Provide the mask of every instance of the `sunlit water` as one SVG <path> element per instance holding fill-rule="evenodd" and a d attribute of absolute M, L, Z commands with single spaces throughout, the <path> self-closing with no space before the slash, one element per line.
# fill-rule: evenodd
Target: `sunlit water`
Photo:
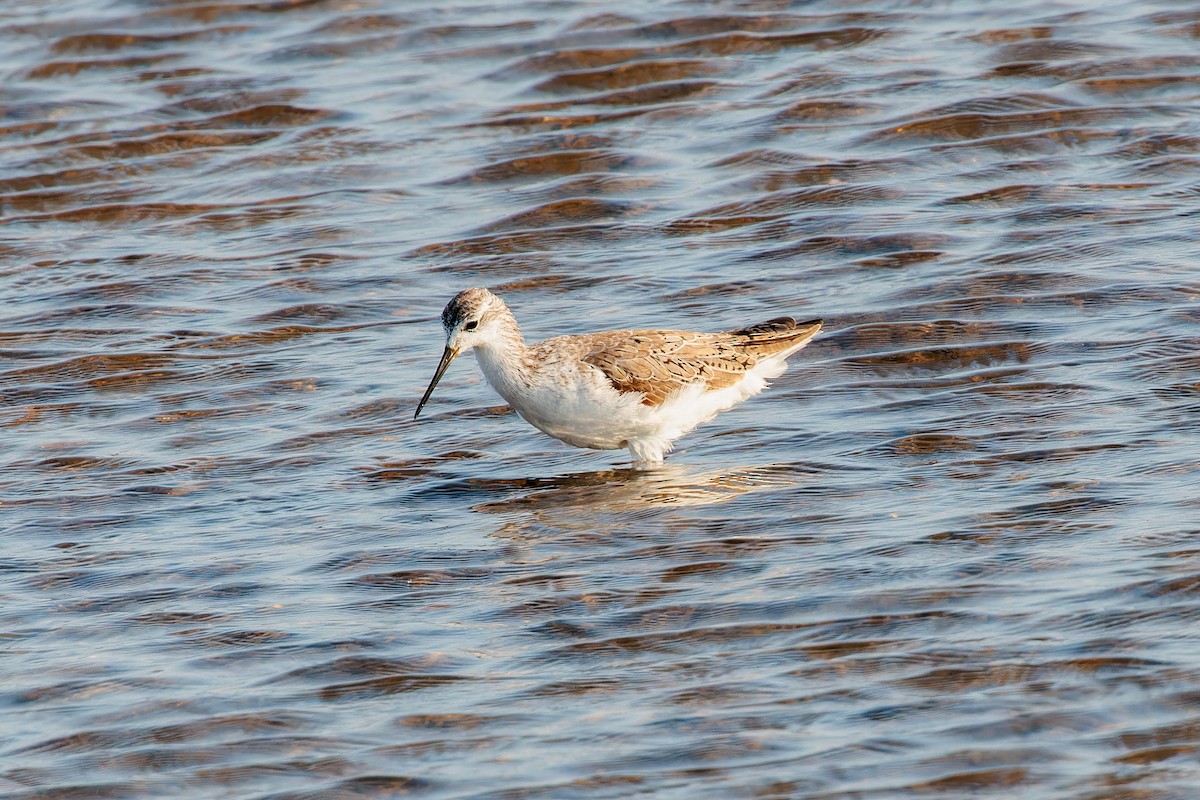
<path fill-rule="evenodd" d="M 1200 277 L 1200 11 L 1187 2 L 701 3 L 65 2 L 34 0 L 0 10 L 0 397 L 0 640 L 0 798 L 841 798 L 946 797 L 1195 799 L 1200 783 Z M 454 291 L 485 284 L 506 297 L 531 338 L 610 327 L 732 328 L 783 314 L 826 318 L 826 329 L 769 391 L 693 433 L 658 472 L 630 472 L 626 453 L 579 451 L 540 435 L 501 405 L 468 357 L 455 365 L 419 422 L 411 414 L 443 346 L 437 314 Z"/>

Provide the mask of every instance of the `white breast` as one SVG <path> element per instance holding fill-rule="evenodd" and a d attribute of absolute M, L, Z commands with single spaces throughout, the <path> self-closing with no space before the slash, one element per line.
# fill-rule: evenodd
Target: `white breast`
<path fill-rule="evenodd" d="M 575 362 L 544 363 L 535 375 L 519 375 L 508 365 L 499 360 L 494 352 L 479 348 L 476 353 L 482 371 L 490 384 L 530 424 L 547 434 L 575 446 L 593 449 L 618 449 L 626 446 L 630 429 L 628 424 L 641 406 L 640 395 L 617 393 L 597 369 Z"/>
<path fill-rule="evenodd" d="M 784 358 L 767 358 L 755 366 L 736 384 L 712 392 L 702 383 L 689 385 L 658 406 L 643 405 L 641 393 L 618 392 L 599 369 L 573 359 L 541 363 L 534 374 L 507 360 L 508 354 L 497 348 L 477 347 L 475 351 L 481 369 L 490 384 L 528 422 L 550 436 L 579 447 L 594 449 L 616 449 L 628 447 L 637 461 L 659 461 L 677 439 L 727 409 L 764 390 L 768 380 L 781 374 L 787 366 Z"/>

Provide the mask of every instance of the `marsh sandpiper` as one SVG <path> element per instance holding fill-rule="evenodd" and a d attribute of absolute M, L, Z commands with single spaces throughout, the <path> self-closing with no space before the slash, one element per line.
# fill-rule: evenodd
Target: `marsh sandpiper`
<path fill-rule="evenodd" d="M 717 334 L 673 330 L 622 330 L 562 336 L 527 346 L 514 316 L 501 298 L 484 288 L 464 289 L 449 302 L 441 315 L 447 338 L 443 355 L 414 415 L 415 420 L 454 358 L 472 349 L 488 382 L 524 419 L 544 433 L 575 446 L 602 450 L 628 448 L 636 467 L 660 463 L 676 439 L 725 410 L 758 393 L 786 369 L 786 359 L 807 344 L 821 328 L 822 320 L 799 322 L 784 316 L 755 325 Z"/>

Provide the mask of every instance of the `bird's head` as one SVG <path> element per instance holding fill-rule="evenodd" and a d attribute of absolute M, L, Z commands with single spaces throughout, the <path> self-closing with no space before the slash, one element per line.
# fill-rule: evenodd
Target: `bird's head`
<path fill-rule="evenodd" d="M 460 354 L 478 346 L 486 345 L 500 337 L 502 333 L 500 324 L 505 306 L 502 300 L 486 288 L 473 288 L 459 292 L 444 308 L 441 317 L 446 336 L 445 348 L 435 373 L 414 414 L 416 419 L 450 364 Z"/>

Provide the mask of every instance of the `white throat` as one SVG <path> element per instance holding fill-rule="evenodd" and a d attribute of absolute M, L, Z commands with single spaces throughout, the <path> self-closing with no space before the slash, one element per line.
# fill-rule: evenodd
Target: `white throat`
<path fill-rule="evenodd" d="M 530 388 L 525 353 L 526 347 L 519 338 L 500 338 L 475 346 L 473 349 L 481 370 L 489 384 L 510 404 L 519 402 L 521 398 L 527 395 Z"/>

